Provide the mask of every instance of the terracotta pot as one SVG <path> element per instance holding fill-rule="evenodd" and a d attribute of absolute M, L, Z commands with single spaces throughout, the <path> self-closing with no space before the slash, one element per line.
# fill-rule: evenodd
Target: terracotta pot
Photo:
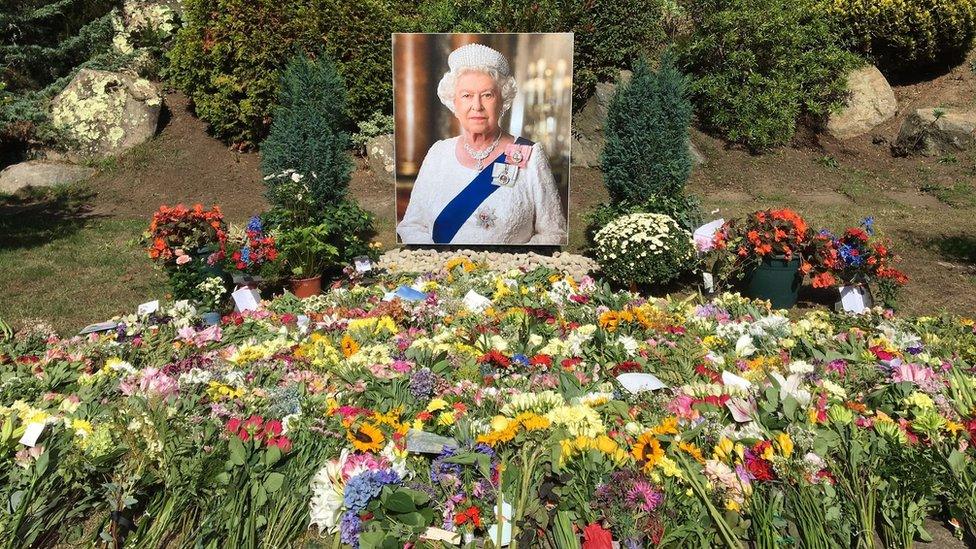
<path fill-rule="evenodd" d="M 322 289 L 321 282 L 321 275 L 319 275 L 314 277 L 301 279 L 291 279 L 291 283 L 292 293 L 299 298 L 305 298 L 320 294 Z"/>

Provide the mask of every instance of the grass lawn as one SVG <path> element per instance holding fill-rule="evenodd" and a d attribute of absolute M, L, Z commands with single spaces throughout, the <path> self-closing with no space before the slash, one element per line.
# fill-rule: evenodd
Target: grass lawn
<path fill-rule="evenodd" d="M 138 243 L 139 237 L 146 227 L 146 220 L 103 218 L 89 213 L 91 194 L 81 188 L 59 188 L 15 200 L 5 197 L 0 203 L 0 316 L 17 327 L 32 319 L 46 321 L 62 334 L 70 334 L 89 323 L 105 320 L 122 312 L 133 311 L 139 303 L 164 296 L 164 278 L 151 265 Z"/>

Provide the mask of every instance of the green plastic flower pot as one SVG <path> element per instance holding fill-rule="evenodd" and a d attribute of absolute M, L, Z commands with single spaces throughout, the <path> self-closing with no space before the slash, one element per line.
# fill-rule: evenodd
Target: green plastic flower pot
<path fill-rule="evenodd" d="M 774 309 L 790 309 L 797 303 L 799 290 L 802 280 L 800 273 L 800 259 L 796 257 L 790 260 L 771 258 L 764 258 L 761 264 L 744 277 L 744 294 L 751 298 L 769 300 Z"/>

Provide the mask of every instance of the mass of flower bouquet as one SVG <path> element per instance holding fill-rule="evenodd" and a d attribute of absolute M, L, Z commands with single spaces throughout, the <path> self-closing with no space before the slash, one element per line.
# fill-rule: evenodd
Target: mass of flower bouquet
<path fill-rule="evenodd" d="M 877 283 L 901 286 L 908 282 L 907 276 L 892 265 L 897 260 L 889 242 L 875 234 L 873 217 L 864 219 L 859 227 L 848 227 L 839 237 L 824 229 L 812 239 L 810 249 L 812 285 L 818 288 L 826 288 L 835 286 Z"/>
<path fill-rule="evenodd" d="M 789 260 L 802 257 L 811 237 L 811 231 L 805 220 L 796 212 L 790 209 L 769 209 L 750 213 L 743 218 L 729 220 L 714 234 L 713 247 L 718 250 L 727 250 L 734 258 L 730 264 L 732 272 L 740 276 L 763 260 L 769 258 L 778 258 Z M 808 266 L 804 263 L 804 273 L 808 270 Z"/>
<path fill-rule="evenodd" d="M 973 319 L 945 316 L 907 319 L 874 311 L 853 318 L 818 310 L 792 319 L 732 293 L 705 298 L 651 298 L 544 269 L 495 272 L 461 259 L 426 273 L 387 273 L 366 284 L 350 281 L 303 301 L 289 294 L 269 301 L 261 310 L 226 315 L 218 325 L 206 326 L 192 302 L 164 303 L 157 315 L 121 315 L 112 331 L 61 338 L 42 328 L 27 328 L 0 345 L 0 532 L 9 546 L 109 545 L 118 546 L 283 547 L 314 544 L 335 547 L 610 547 L 856 547 L 907 547 L 928 537 L 926 517 L 948 518 L 959 536 L 976 531 L 976 336 Z"/>

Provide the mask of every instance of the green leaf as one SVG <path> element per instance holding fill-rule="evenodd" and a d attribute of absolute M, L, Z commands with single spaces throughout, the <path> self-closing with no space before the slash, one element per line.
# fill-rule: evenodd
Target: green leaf
<path fill-rule="evenodd" d="M 402 514 L 395 517 L 397 521 L 409 526 L 418 528 L 425 526 L 424 517 L 420 513 L 416 512 L 412 512 L 410 513 Z"/>
<path fill-rule="evenodd" d="M 270 468 L 280 460 L 282 456 L 280 449 L 276 446 L 270 446 L 266 451 L 264 457 L 264 461 L 266 466 Z"/>
<path fill-rule="evenodd" d="M 237 436 L 233 436 L 229 439 L 228 448 L 231 460 L 235 465 L 240 466 L 244 465 L 246 458 L 246 452 L 242 442 Z"/>
<path fill-rule="evenodd" d="M 430 496 L 425 492 L 420 491 L 407 488 L 401 488 L 399 491 L 404 493 L 408 495 L 412 500 L 415 506 L 422 506 L 430 501 Z"/>
<path fill-rule="evenodd" d="M 384 499 L 384 504 L 386 508 L 395 513 L 410 513 L 416 511 L 416 507 L 412 498 L 407 494 L 399 490 L 389 494 L 389 496 Z"/>
<path fill-rule="evenodd" d="M 963 473 L 965 470 L 965 462 L 966 458 L 964 453 L 960 452 L 957 450 L 953 450 L 950 454 L 948 460 L 951 469 L 954 473 L 959 474 Z"/>
<path fill-rule="evenodd" d="M 273 472 L 269 473 L 264 482 L 264 487 L 268 493 L 274 493 L 282 487 L 284 479 L 284 474 Z"/>
<path fill-rule="evenodd" d="M 222 472 L 216 475 L 215 480 L 219 485 L 227 485 L 230 481 L 230 474 L 226 472 Z"/>
<path fill-rule="evenodd" d="M 787 396 L 783 403 L 783 410 L 786 418 L 791 420 L 794 419 L 795 414 L 799 406 L 798 402 L 795 398 L 791 396 Z"/>

